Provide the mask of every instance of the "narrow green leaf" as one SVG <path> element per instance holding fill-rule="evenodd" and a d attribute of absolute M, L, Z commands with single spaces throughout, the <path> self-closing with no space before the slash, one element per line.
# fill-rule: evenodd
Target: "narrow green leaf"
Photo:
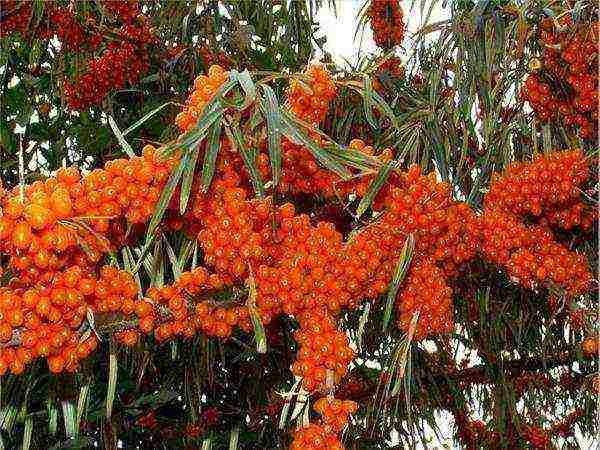
<path fill-rule="evenodd" d="M 75 437 L 76 433 L 75 422 L 76 424 L 76 413 L 75 408 L 72 402 L 66 400 L 61 402 L 64 423 L 66 435 L 69 439 Z"/>
<path fill-rule="evenodd" d="M 247 284 L 249 290 L 247 302 L 246 303 L 252 323 L 253 323 L 255 336 L 257 347 L 257 351 L 260 353 L 266 353 L 267 349 L 267 344 L 265 331 L 262 323 L 260 320 L 255 303 L 257 293 L 254 278 L 252 274 L 250 274 Z"/>
<path fill-rule="evenodd" d="M 76 414 L 75 429 L 75 436 L 79 433 L 80 426 L 83 415 L 87 406 L 89 393 L 91 385 L 90 380 L 85 385 L 81 387 L 80 392 L 78 397 L 78 401 Z"/>
<path fill-rule="evenodd" d="M 255 101 L 257 92 L 256 91 L 256 87 L 247 69 L 242 72 L 237 72 L 237 79 L 240 85 L 244 91 L 245 95 L 244 103 L 240 109 L 242 110 L 247 108 L 251 104 Z"/>
<path fill-rule="evenodd" d="M 165 212 L 169 204 L 175 190 L 180 180 L 184 170 L 188 166 L 190 159 L 190 152 L 186 152 L 180 161 L 178 165 L 172 172 L 168 181 L 163 189 L 156 206 L 152 217 L 149 223 L 147 233 L 147 242 L 159 223 L 162 219 Z"/>
<path fill-rule="evenodd" d="M 403 247 L 400 257 L 395 269 L 388 292 L 384 313 L 383 324 L 383 330 L 386 330 L 390 320 L 392 310 L 398 290 L 405 277 L 411 262 L 415 245 L 415 237 L 413 233 L 408 235 L 408 236 Z"/>
<path fill-rule="evenodd" d="M 123 150 L 130 158 L 134 158 L 136 156 L 132 148 L 127 142 L 124 137 L 117 125 L 112 116 L 108 115 L 108 122 L 120 145 Z"/>
<path fill-rule="evenodd" d="M 214 174 L 216 161 L 220 147 L 220 139 L 222 128 L 222 122 L 217 122 L 210 130 L 205 152 L 202 174 L 202 184 L 204 192 L 208 191 Z"/>
<path fill-rule="evenodd" d="M 139 252 L 135 249 L 138 256 L 138 260 L 136 264 L 131 271 L 132 274 L 137 274 L 146 257 L 150 250 L 150 249 L 154 242 L 156 236 L 153 234 L 147 239 L 142 248 Z"/>
<path fill-rule="evenodd" d="M 22 449 L 25 450 L 29 450 L 31 445 L 32 436 L 33 428 L 33 418 L 29 414 L 25 419 L 24 430 L 23 434 Z"/>
<path fill-rule="evenodd" d="M 47 403 L 48 425 L 48 431 L 50 435 L 55 436 L 58 428 L 58 409 L 54 400 L 50 399 Z"/>
<path fill-rule="evenodd" d="M 362 339 L 367 321 L 368 321 L 368 317 L 370 313 L 371 303 L 367 302 L 363 312 L 361 315 L 357 332 L 357 346 L 359 350 L 362 350 Z"/>
<path fill-rule="evenodd" d="M 210 438 L 203 439 L 202 450 L 211 450 L 212 448 L 212 442 Z"/>
<path fill-rule="evenodd" d="M 332 157 L 326 149 L 320 147 L 306 134 L 298 128 L 296 126 L 292 117 L 284 111 L 280 109 L 280 113 L 282 120 L 282 133 L 298 145 L 304 145 L 323 166 L 339 175 L 343 179 L 349 179 L 351 174 L 346 167 L 336 159 Z"/>
<path fill-rule="evenodd" d="M 125 136 L 139 127 L 152 117 L 165 108 L 170 105 L 175 105 L 175 102 L 167 102 L 154 109 L 146 114 L 141 118 L 122 132 L 122 136 Z"/>
<path fill-rule="evenodd" d="M 266 100 L 261 99 L 261 106 L 265 114 L 267 121 L 268 147 L 270 161 L 272 172 L 272 177 L 273 188 L 278 185 L 281 175 L 281 162 L 282 158 L 281 145 L 281 127 L 278 101 L 274 92 L 268 85 L 262 85 L 266 98 Z"/>
<path fill-rule="evenodd" d="M 230 435 L 229 450 L 237 450 L 239 438 L 240 428 L 236 426 L 236 427 L 231 430 Z"/>
<path fill-rule="evenodd" d="M 372 112 L 373 96 L 373 91 L 370 78 L 366 73 L 363 77 L 364 89 L 363 104 L 363 108 L 366 119 L 373 129 L 377 129 L 378 125 L 376 120 Z"/>
<path fill-rule="evenodd" d="M 184 168 L 183 179 L 180 192 L 179 211 L 181 215 L 184 215 L 186 210 L 189 199 L 194 178 L 195 169 L 200 151 L 201 146 L 199 145 L 190 150 L 189 164 Z"/>
<path fill-rule="evenodd" d="M 299 377 L 294 383 L 290 391 L 285 394 L 285 400 L 284 405 L 280 414 L 279 429 L 284 429 L 287 419 L 293 398 L 300 386 L 301 380 Z"/>
<path fill-rule="evenodd" d="M 4 407 L 0 413 L 0 429 L 1 429 L 9 433 L 11 433 L 14 426 L 18 411 L 15 405 L 10 404 Z"/>
<path fill-rule="evenodd" d="M 240 130 L 237 126 L 230 127 L 226 125 L 225 130 L 230 140 L 231 144 L 235 146 L 243 158 L 246 168 L 248 171 L 255 191 L 259 197 L 263 197 L 265 194 L 264 186 L 254 158 L 252 154 L 246 146 L 245 142 Z"/>
<path fill-rule="evenodd" d="M 199 145 L 202 140 L 206 137 L 208 131 L 214 123 L 222 118 L 224 111 L 222 105 L 217 105 L 214 110 L 208 111 L 205 107 L 205 111 L 199 118 L 196 127 L 185 134 L 179 144 L 180 147 L 191 149 Z"/>
<path fill-rule="evenodd" d="M 396 161 L 391 160 L 382 166 L 374 180 L 371 183 L 366 193 L 358 205 L 356 215 L 359 219 L 362 215 L 371 204 L 378 193 L 387 181 L 390 173 L 396 166 Z"/>
<path fill-rule="evenodd" d="M 181 276 L 181 272 L 175 252 L 170 244 L 167 239 L 163 236 L 164 243 L 173 273 L 175 280 Z"/>
<path fill-rule="evenodd" d="M 118 370 L 118 363 L 117 359 L 116 352 L 113 345 L 111 345 L 109 356 L 109 372 L 107 393 L 106 404 L 106 417 L 108 420 L 112 416 L 112 412 L 116 391 L 117 378 Z"/>

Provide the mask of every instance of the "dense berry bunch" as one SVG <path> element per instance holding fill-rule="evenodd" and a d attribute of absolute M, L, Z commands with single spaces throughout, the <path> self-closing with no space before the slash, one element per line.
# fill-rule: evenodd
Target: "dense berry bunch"
<path fill-rule="evenodd" d="M 25 34 L 32 18 L 32 3 L 15 0 L 7 0 L 2 2 L 2 18 L 0 22 L 0 39 L 12 33 L 19 33 L 23 36 Z"/>
<path fill-rule="evenodd" d="M 336 88 L 334 83 L 326 69 L 320 65 L 314 64 L 309 66 L 303 74 L 308 80 L 307 84 L 312 91 L 308 91 L 299 81 L 292 80 L 288 89 L 287 96 L 288 106 L 291 112 L 304 121 L 315 125 L 322 122 L 329 108 L 329 104 L 336 95 Z"/>
<path fill-rule="evenodd" d="M 11 264 L 26 282 L 49 281 L 55 272 L 69 266 L 75 261 L 85 261 L 79 265 L 97 263 L 101 256 L 109 250 L 112 242 L 106 237 L 122 217 L 132 224 L 148 221 L 171 169 L 177 160 L 177 155 L 163 161 L 153 147 L 146 146 L 142 157 L 110 161 L 103 169 L 96 169 L 82 179 L 77 169 L 60 169 L 56 175 L 43 182 L 39 181 L 27 186 L 23 200 L 18 189 L 12 191 L 2 200 L 0 220 L 0 250 L 11 256 Z"/>
<path fill-rule="evenodd" d="M 324 426 L 316 424 L 310 424 L 307 426 L 299 429 L 294 432 L 294 438 L 290 446 L 290 450 L 344 450 L 344 447 L 336 434 L 327 430 Z"/>
<path fill-rule="evenodd" d="M 349 420 L 349 416 L 358 410 L 358 405 L 354 402 L 348 400 L 344 401 L 328 397 L 323 397 L 315 402 L 313 409 L 322 416 L 322 423 L 327 427 L 331 428 L 334 432 L 339 433 L 343 430 Z"/>
<path fill-rule="evenodd" d="M 76 51 L 87 41 L 88 37 L 83 27 L 77 18 L 69 8 L 59 6 L 54 8 L 50 7 L 48 13 L 50 22 L 55 33 L 58 39 L 65 48 L 71 51 Z"/>
<path fill-rule="evenodd" d="M 527 79 L 521 91 L 523 98 L 528 101 L 541 121 L 555 120 L 575 128 L 582 138 L 589 139 L 597 136 L 598 108 L 598 75 L 597 77 L 599 24 L 595 22 L 588 28 L 575 27 L 571 22 L 564 23 L 562 29 L 558 30 L 553 22 L 549 20 L 543 23 L 540 35 L 543 48 L 541 71 L 531 74 Z"/>
<path fill-rule="evenodd" d="M 495 178 L 484 200 L 485 210 L 480 220 L 483 234 L 481 249 L 483 255 L 491 261 L 505 268 L 511 276 L 528 288 L 550 283 L 564 288 L 569 295 L 578 295 L 589 289 L 592 277 L 585 258 L 571 251 L 555 241 L 553 234 L 545 225 L 556 225 L 567 230 L 576 224 L 585 229 L 590 229 L 592 222 L 591 209 L 585 208 L 579 199 L 581 187 L 589 176 L 588 162 L 580 151 L 555 152 L 547 157 L 536 157 L 532 163 L 515 164 L 504 174 Z M 524 216 L 538 221 L 539 225 L 526 225 L 523 221 Z"/>
<path fill-rule="evenodd" d="M 389 49 L 395 46 L 401 45 L 404 35 L 405 27 L 403 19 L 403 12 L 399 0 L 371 0 L 367 13 L 370 20 L 371 27 L 373 34 L 373 38 L 378 46 L 387 49 Z"/>
<path fill-rule="evenodd" d="M 77 370 L 79 361 L 85 358 L 96 348 L 97 342 L 95 336 L 85 331 L 88 325 L 85 321 L 88 310 L 101 314 L 119 314 L 125 317 L 131 316 L 135 310 L 138 288 L 130 274 L 109 266 L 104 266 L 96 277 L 89 267 L 84 268 L 74 265 L 54 276 L 50 285 L 39 284 L 31 288 L 1 289 L 0 294 L 0 304 L 2 319 L 0 323 L 0 341 L 7 346 L 0 351 L 0 371 L 4 372 L 7 368 L 16 374 L 22 373 L 25 366 L 37 358 L 46 358 L 51 372 L 72 371 Z"/>
<path fill-rule="evenodd" d="M 326 450 L 343 450 L 344 448 L 338 436 L 344 428 L 348 422 L 350 414 L 353 414 L 358 408 L 355 402 L 349 401 L 343 401 L 328 397 L 322 397 L 314 403 L 314 410 L 323 417 L 317 423 L 306 426 L 295 431 L 294 438 L 289 450 L 303 449 Z"/>
<path fill-rule="evenodd" d="M 409 330 L 414 313 L 419 312 L 419 319 L 414 336 L 414 340 L 420 340 L 428 335 L 451 332 L 454 327 L 452 304 L 452 291 L 448 285 L 442 270 L 433 265 L 429 260 L 413 262 L 405 284 L 398 298 L 397 306 L 399 326 L 404 329 Z"/>
<path fill-rule="evenodd" d="M 143 17 L 139 17 L 135 22 L 124 24 L 118 31 L 119 40 L 110 42 L 106 47 L 101 56 L 89 60 L 87 70 L 73 81 L 65 80 L 64 89 L 70 108 L 78 110 L 82 110 L 101 102 L 111 91 L 123 88 L 127 83 L 134 84 L 150 68 L 148 50 L 154 39 L 149 25 Z"/>
<path fill-rule="evenodd" d="M 563 210 L 564 206 L 576 202 L 580 196 L 580 187 L 589 177 L 589 170 L 588 163 L 580 150 L 553 153 L 548 156 L 537 155 L 532 162 L 515 163 L 510 165 L 502 175 L 497 175 L 492 181 L 490 189 L 485 198 L 485 208 L 499 208 L 511 212 L 520 216 L 531 215 L 538 217 L 546 212 L 556 213 Z"/>
<path fill-rule="evenodd" d="M 204 75 L 200 75 L 195 79 L 193 91 L 188 98 L 182 112 L 178 114 L 175 120 L 176 123 L 182 133 L 188 131 L 196 122 L 200 114 L 209 101 L 211 100 L 219 88 L 228 77 L 228 72 L 226 72 L 219 66 L 211 66 L 208 71 L 208 76 Z"/>
<path fill-rule="evenodd" d="M 138 2 L 137 0 L 122 0 L 120 1 L 109 1 L 103 3 L 104 8 L 112 15 L 121 22 L 129 24 L 133 22 L 140 13 Z"/>
<path fill-rule="evenodd" d="M 539 450 L 546 450 L 551 448 L 551 442 L 550 437 L 547 431 L 542 428 L 538 426 L 532 425 L 527 425 L 523 427 L 522 434 L 524 440 L 530 445 L 532 449 Z"/>
<path fill-rule="evenodd" d="M 345 333 L 336 329 L 333 319 L 323 310 L 307 311 L 298 317 L 302 328 L 295 333 L 295 338 L 300 347 L 297 356 L 297 360 L 292 367 L 292 372 L 302 378 L 305 389 L 311 392 L 316 389 L 327 390 L 328 372 L 332 386 L 338 384 L 339 380 L 346 374 L 348 365 L 354 358 L 354 352 L 349 346 L 348 338 Z"/>

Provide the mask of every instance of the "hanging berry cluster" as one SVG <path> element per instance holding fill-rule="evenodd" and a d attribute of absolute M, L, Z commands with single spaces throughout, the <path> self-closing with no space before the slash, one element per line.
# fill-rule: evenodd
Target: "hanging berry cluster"
<path fill-rule="evenodd" d="M 318 124 L 323 121 L 328 110 L 330 101 L 336 96 L 336 89 L 334 84 L 325 68 L 317 64 L 313 64 L 308 67 L 303 75 L 308 78 L 308 82 L 312 92 L 307 91 L 305 87 L 297 80 L 292 80 L 288 88 L 287 99 L 290 111 L 300 119 L 311 124 Z"/>
<path fill-rule="evenodd" d="M 0 21 L 0 39 L 12 33 L 18 33 L 22 35 L 26 35 L 30 21 L 32 18 L 32 3 L 15 0 L 7 0 L 2 2 L 2 18 Z"/>
<path fill-rule="evenodd" d="M 481 219 L 483 229 L 482 252 L 487 259 L 505 268 L 512 277 L 528 288 L 535 288 L 540 285 L 553 284 L 562 287 L 570 295 L 578 295 L 589 289 L 591 278 L 587 262 L 584 257 L 573 252 L 557 242 L 548 225 L 555 224 L 570 229 L 575 223 L 588 231 L 591 227 L 594 212 L 580 202 L 579 195 L 582 186 L 589 176 L 588 162 L 580 151 L 555 152 L 546 157 L 538 156 L 530 163 L 515 164 L 508 169 L 506 173 L 493 179 L 490 189 L 484 200 L 485 209 Z M 574 222 L 552 220 L 564 211 L 571 211 L 575 205 L 586 215 L 575 218 Z M 525 225 L 525 219 L 534 224 Z"/>
<path fill-rule="evenodd" d="M 371 0 L 367 13 L 373 34 L 373 38 L 377 46 L 385 49 L 389 49 L 402 44 L 405 29 L 403 12 L 399 0 Z"/>
<path fill-rule="evenodd" d="M 122 89 L 127 83 L 134 84 L 138 82 L 141 76 L 147 72 L 150 66 L 148 51 L 155 39 L 150 25 L 145 17 L 140 15 L 133 20 L 126 14 L 127 21 L 116 32 L 118 39 L 108 43 L 100 56 L 91 58 L 88 62 L 88 67 L 72 81 L 64 80 L 64 91 L 70 108 L 77 110 L 83 110 L 101 102 L 111 91 Z"/>
<path fill-rule="evenodd" d="M 540 42 L 542 46 L 541 69 L 529 75 L 521 91 L 522 96 L 530 105 L 541 122 L 554 121 L 573 127 L 582 139 L 595 139 L 598 132 L 598 99 L 599 83 L 597 74 L 598 56 L 599 22 L 593 22 L 589 28 L 574 25 L 568 18 L 561 25 L 548 20 L 542 22 L 540 34 Z"/>
<path fill-rule="evenodd" d="M 322 417 L 319 423 L 312 423 L 305 427 L 301 427 L 295 431 L 293 441 L 289 450 L 311 449 L 314 450 L 342 450 L 345 448 L 339 439 L 339 435 L 348 422 L 350 415 L 354 413 L 358 409 L 357 404 L 351 401 L 343 401 L 329 397 L 323 397 L 315 402 L 314 409 Z"/>

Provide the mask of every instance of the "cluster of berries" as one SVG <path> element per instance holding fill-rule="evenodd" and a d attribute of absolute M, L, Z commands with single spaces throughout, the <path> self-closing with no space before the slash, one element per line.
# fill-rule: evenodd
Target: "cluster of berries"
<path fill-rule="evenodd" d="M 115 242 L 106 238 L 122 216 L 131 224 L 146 222 L 150 217 L 170 172 L 177 160 L 177 155 L 163 160 L 153 147 L 146 146 L 142 157 L 114 160 L 107 163 L 104 169 L 95 169 L 83 179 L 74 168 L 60 169 L 54 177 L 28 185 L 22 198 L 18 188 L 7 194 L 1 203 L 3 213 L 0 217 L 0 250 L 11 256 L 11 264 L 21 276 L 22 280 L 29 282 L 50 281 L 55 273 L 79 260 L 96 264 Z"/>
<path fill-rule="evenodd" d="M 103 5 L 107 12 L 121 22 L 125 24 L 131 24 L 137 18 L 140 13 L 139 5 L 137 0 L 123 0 L 119 1 L 112 1 L 104 2 Z"/>
<path fill-rule="evenodd" d="M 565 18 L 566 22 L 559 27 L 551 20 L 547 20 L 542 23 L 540 35 L 543 51 L 540 71 L 529 75 L 521 91 L 521 95 L 531 106 L 541 121 L 555 120 L 575 128 L 580 136 L 585 139 L 593 139 L 598 134 L 598 93 L 599 87 L 597 74 L 598 54 L 599 22 L 593 22 L 590 28 L 575 27 L 569 19 Z"/>
<path fill-rule="evenodd" d="M 150 65 L 148 49 L 155 39 L 149 24 L 143 16 L 138 16 L 136 20 L 130 23 L 125 23 L 117 32 L 119 39 L 111 42 L 107 45 L 101 56 L 92 58 L 88 62 L 88 66 L 84 73 L 76 77 L 74 81 L 64 80 L 64 92 L 70 107 L 75 110 L 82 110 L 101 102 L 111 91 L 123 88 L 128 83 L 133 84 L 139 81 L 140 77 L 148 71 Z"/>
<path fill-rule="evenodd" d="M 330 103 L 336 95 L 336 87 L 328 72 L 323 66 L 317 64 L 313 64 L 308 66 L 303 75 L 312 92 L 307 91 L 300 81 L 292 79 L 287 91 L 287 101 L 289 110 L 300 119 L 314 125 L 321 123 L 328 111 Z"/>
<path fill-rule="evenodd" d="M 89 37 L 81 24 L 77 18 L 69 8 L 57 6 L 53 7 L 50 3 L 48 14 L 50 20 L 51 28 L 49 28 L 48 33 L 54 32 L 61 43 L 65 48 L 71 51 L 75 51 L 81 48 L 88 41 Z"/>
<path fill-rule="evenodd" d="M 2 318 L 0 322 L 0 341 L 5 347 L 0 350 L 0 373 L 4 373 L 9 368 L 13 374 L 21 374 L 27 365 L 37 358 L 46 358 L 51 372 L 57 373 L 65 370 L 71 372 L 77 370 L 79 362 L 95 350 L 97 343 L 96 337 L 85 328 L 90 326 L 84 321 L 89 310 L 99 313 L 119 313 L 125 316 L 132 316 L 136 306 L 138 289 L 130 273 L 105 265 L 97 278 L 89 268 L 73 265 L 55 276 L 49 285 L 39 284 L 29 288 L 1 288 L 0 293 L 0 308 Z"/>
<path fill-rule="evenodd" d="M 584 184 L 590 175 L 588 163 L 580 150 L 556 152 L 547 156 L 537 155 L 532 162 L 513 163 L 500 175 L 495 176 L 486 197 L 486 207 L 499 208 L 513 213 L 519 216 L 545 217 L 553 223 L 559 223 L 560 214 L 564 211 L 568 211 L 568 217 L 584 219 L 580 226 L 588 230 L 591 225 L 591 214 L 584 214 L 590 211 L 590 207 L 586 209 L 580 198 L 580 186 Z M 571 228 L 574 223 L 564 222 L 565 226 Z"/>
<path fill-rule="evenodd" d="M 318 423 L 309 425 L 305 427 L 297 429 L 294 434 L 294 439 L 289 450 L 303 450 L 307 449 L 316 450 L 342 450 L 345 448 L 339 439 L 339 435 L 348 422 L 350 415 L 356 412 L 358 408 L 357 404 L 351 401 L 343 401 L 327 397 L 322 397 L 314 403 L 314 410 L 323 417 Z"/>
<path fill-rule="evenodd" d="M 2 2 L 2 18 L 0 21 L 0 39 L 13 33 L 18 33 L 24 36 L 29 29 L 29 25 L 32 18 L 32 2 L 25 2 L 17 0 L 7 0 Z"/>
<path fill-rule="evenodd" d="M 536 157 L 533 162 L 514 165 L 503 175 L 494 178 L 489 192 L 484 199 L 485 208 L 481 220 L 483 237 L 481 252 L 487 259 L 505 268 L 511 276 L 529 289 L 550 282 L 565 289 L 569 295 L 578 295 L 588 290 L 591 277 L 587 262 L 584 257 L 573 252 L 557 242 L 547 225 L 555 222 L 551 219 L 564 208 L 570 210 L 575 205 L 586 211 L 585 219 L 578 222 L 583 229 L 590 229 L 593 218 L 593 211 L 583 206 L 579 199 L 580 188 L 589 176 L 588 162 L 580 151 L 554 152 L 546 157 Z M 525 225 L 525 218 L 539 222 L 533 225 Z M 552 215 L 545 217 L 549 211 Z"/>
<path fill-rule="evenodd" d="M 530 448 L 537 450 L 547 450 L 551 448 L 551 440 L 548 432 L 542 428 L 538 426 L 534 425 L 526 425 L 522 428 L 521 432 L 523 439 L 531 446 Z"/>
<path fill-rule="evenodd" d="M 214 95 L 219 88 L 228 78 L 228 72 L 224 71 L 222 67 L 216 65 L 210 67 L 207 75 L 200 75 L 195 79 L 193 89 L 186 102 L 184 109 L 176 117 L 175 121 L 181 132 L 183 133 L 187 131 L 196 123 L 201 112 Z"/>
<path fill-rule="evenodd" d="M 404 17 L 402 9 L 399 0 L 371 0 L 367 13 L 369 18 L 374 40 L 377 46 L 385 49 L 389 49 L 402 44 L 405 30 Z"/>
<path fill-rule="evenodd" d="M 301 327 L 299 331 L 295 332 L 295 338 L 299 345 L 297 358 L 292 367 L 292 371 L 296 376 L 301 377 L 304 388 L 311 393 L 316 389 L 325 391 L 328 387 L 328 381 L 332 386 L 337 385 L 342 377 L 346 374 L 349 363 L 354 359 L 354 351 L 350 348 L 348 339 L 345 333 L 336 329 L 333 318 L 323 310 L 305 312 L 298 317 Z"/>
<path fill-rule="evenodd" d="M 582 349 L 585 356 L 592 357 L 597 357 L 600 349 L 600 335 L 595 337 L 590 337 L 586 339 L 582 342 Z"/>

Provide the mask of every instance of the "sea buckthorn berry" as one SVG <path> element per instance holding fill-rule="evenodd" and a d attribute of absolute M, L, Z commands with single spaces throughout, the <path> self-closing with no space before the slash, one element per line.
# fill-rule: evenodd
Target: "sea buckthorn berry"
<path fill-rule="evenodd" d="M 401 45 L 404 35 L 404 31 L 405 27 L 403 19 L 403 12 L 399 0 L 371 0 L 367 13 L 369 18 L 374 40 L 378 47 L 389 49 L 395 46 Z"/>

